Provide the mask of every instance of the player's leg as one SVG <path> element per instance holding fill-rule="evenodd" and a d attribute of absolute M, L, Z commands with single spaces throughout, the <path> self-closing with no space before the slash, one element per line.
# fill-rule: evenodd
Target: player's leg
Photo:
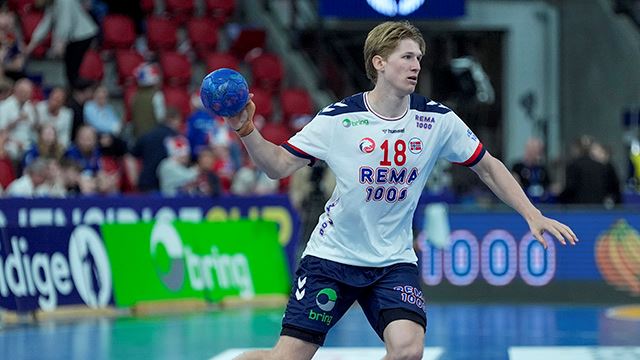
<path fill-rule="evenodd" d="M 426 325 L 426 318 L 424 300 L 420 287 L 417 266 L 410 264 L 398 264 L 384 269 L 377 281 L 363 294 L 358 299 L 369 322 L 376 332 L 385 343 L 387 354 L 385 360 L 398 359 L 422 359 L 424 345 Z"/>
<path fill-rule="evenodd" d="M 384 340 L 387 354 L 383 360 L 418 360 L 422 359 L 424 346 L 425 335 L 424 328 L 419 324 L 410 320 L 402 319 L 393 321 L 387 325 L 383 333 Z"/>
<path fill-rule="evenodd" d="M 236 360 L 310 360 L 318 349 L 319 345 L 308 342 L 289 336 L 281 336 L 273 349 L 269 350 L 261 350 L 248 352 L 243 354 L 236 358 Z"/>

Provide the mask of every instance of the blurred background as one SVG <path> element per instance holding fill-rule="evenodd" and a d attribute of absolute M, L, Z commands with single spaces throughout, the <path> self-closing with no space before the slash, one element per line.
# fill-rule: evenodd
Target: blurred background
<path fill-rule="evenodd" d="M 640 0 L 141 0 L 5 0 L 0 5 L 0 350 L 11 359 L 230 358 L 237 348 L 270 347 L 277 339 L 282 311 L 292 285 L 292 272 L 336 181 L 323 163 L 281 180 L 271 180 L 252 163 L 233 130 L 203 108 L 198 93 L 203 76 L 222 66 L 240 71 L 248 81 L 257 107 L 256 126 L 269 141 L 283 144 L 325 106 L 373 86 L 365 76 L 362 49 L 368 31 L 383 20 L 408 19 L 422 31 L 427 44 L 417 92 L 454 110 L 478 136 L 488 151 L 504 161 L 531 200 L 547 214 L 573 227 L 582 242 L 571 250 L 556 244 L 545 250 L 534 241 L 524 221 L 495 197 L 468 168 L 440 162 L 428 181 L 414 219 L 415 244 L 428 307 L 429 325 L 425 358 L 442 359 L 577 359 L 640 358 Z M 383 344 L 370 329 L 356 305 L 328 336 L 326 352 L 316 358 L 347 359 L 381 357 Z M 434 243 L 434 228 L 451 230 L 446 245 Z M 446 209 L 438 218 L 429 217 L 431 203 Z"/>

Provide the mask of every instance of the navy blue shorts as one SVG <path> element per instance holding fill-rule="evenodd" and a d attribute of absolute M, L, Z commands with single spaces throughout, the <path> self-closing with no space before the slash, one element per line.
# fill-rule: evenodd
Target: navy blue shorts
<path fill-rule="evenodd" d="M 409 263 L 402 263 L 380 268 L 374 267 L 363 267 L 347 265 L 311 256 L 305 256 L 300 263 L 282 323 L 282 335 L 290 336 L 322 346 L 327 333 L 347 311 L 355 301 L 359 302 L 369 322 L 378 335 L 383 339 L 383 332 L 387 325 L 394 320 L 405 319 L 416 322 L 426 329 L 426 319 L 424 298 L 420 286 L 417 266 Z"/>

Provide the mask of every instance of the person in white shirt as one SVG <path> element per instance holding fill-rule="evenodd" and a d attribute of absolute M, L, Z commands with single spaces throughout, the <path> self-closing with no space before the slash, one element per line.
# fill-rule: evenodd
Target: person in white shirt
<path fill-rule="evenodd" d="M 370 31 L 363 46 L 367 75 L 374 85 L 372 90 L 354 95 L 324 108 L 308 125 L 281 146 L 266 141 L 253 125 L 255 105 L 250 99 L 241 114 L 225 119 L 237 133 L 254 162 L 272 178 L 283 178 L 318 159 L 324 160 L 336 176 L 337 184 L 304 251 L 282 323 L 281 336 L 273 349 L 245 353 L 238 359 L 311 359 L 322 344 L 328 331 L 346 312 L 354 302 L 358 301 L 370 324 L 385 344 L 388 359 L 422 359 L 426 327 L 425 308 L 413 246 L 412 217 L 429 174 L 439 157 L 471 168 L 490 189 L 525 218 L 534 237 L 546 247 L 542 232 L 548 232 L 562 243 L 575 243 L 577 239 L 570 227 L 544 216 L 534 207 L 501 161 L 493 157 L 461 119 L 447 107 L 414 93 L 426 45 L 420 31 L 408 22 L 384 22 Z"/>
<path fill-rule="evenodd" d="M 68 85 L 73 87 L 78 78 L 79 69 L 85 54 L 89 48 L 93 39 L 98 33 L 98 28 L 80 0 L 38 0 L 37 2 L 45 6 L 44 16 L 32 34 L 31 40 L 24 51 L 29 54 L 44 40 L 51 29 L 53 36 L 50 55 L 54 57 L 63 57 Z"/>
<path fill-rule="evenodd" d="M 35 109 L 30 100 L 33 93 L 33 83 L 29 80 L 25 78 L 17 81 L 14 86 L 13 95 L 12 95 L 0 103 L 0 130 L 7 130 L 9 134 L 8 140 L 5 145 L 5 149 L 13 161 L 20 161 L 27 148 L 36 137 L 34 128 L 37 123 L 37 117 Z"/>
<path fill-rule="evenodd" d="M 14 180 L 7 188 L 5 196 L 8 197 L 26 197 L 43 196 L 47 194 L 48 190 L 46 190 L 49 171 L 49 166 L 47 160 L 41 159 L 37 159 L 26 167 L 22 176 Z"/>
<path fill-rule="evenodd" d="M 159 164 L 157 170 L 157 175 L 159 180 L 161 193 L 166 196 L 175 196 L 181 193 L 189 193 L 188 187 L 193 185 L 199 174 L 197 167 L 193 166 L 189 167 L 190 157 L 190 147 L 188 141 L 185 137 L 178 135 L 179 136 L 170 137 L 165 140 L 165 146 L 167 150 L 168 157 L 162 160 Z"/>
<path fill-rule="evenodd" d="M 47 100 L 44 100 L 37 103 L 36 107 L 38 122 L 38 124 L 52 124 L 56 130 L 58 142 L 66 148 L 71 144 L 71 136 L 73 117 L 72 111 L 64 105 L 66 101 L 66 93 L 64 89 L 59 87 L 55 87 L 51 91 Z"/>

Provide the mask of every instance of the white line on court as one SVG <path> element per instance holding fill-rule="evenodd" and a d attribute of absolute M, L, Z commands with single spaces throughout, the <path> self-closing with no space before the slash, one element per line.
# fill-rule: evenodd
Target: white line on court
<path fill-rule="evenodd" d="M 326 348 L 322 347 L 316 354 L 312 360 L 370 360 L 381 359 L 385 354 L 385 348 L 363 347 L 340 347 Z M 229 349 L 209 360 L 230 360 L 246 351 L 255 350 L 253 349 Z M 437 360 L 443 352 L 442 348 L 436 348 L 430 347 L 425 349 L 423 359 L 424 360 Z"/>
<path fill-rule="evenodd" d="M 640 359 L 640 347 L 622 346 L 593 346 L 577 347 L 569 346 L 547 347 L 513 347 L 509 348 L 509 360 L 538 360 L 542 359 L 565 360 L 635 360 Z"/>

